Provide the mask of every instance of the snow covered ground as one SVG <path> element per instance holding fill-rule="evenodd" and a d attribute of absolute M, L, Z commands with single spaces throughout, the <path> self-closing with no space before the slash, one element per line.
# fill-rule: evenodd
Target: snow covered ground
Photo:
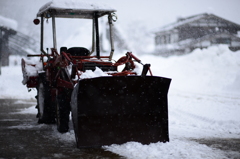
<path fill-rule="evenodd" d="M 137 55 L 145 63 L 151 63 L 153 75 L 162 76 L 172 78 L 172 81 L 169 92 L 169 119 L 170 143 L 153 143 L 149 145 L 145 145 L 135 142 L 130 142 L 120 145 L 112 145 L 103 147 L 105 149 L 129 158 L 182 158 L 186 159 L 199 158 L 240 158 L 240 151 L 224 151 L 201 144 L 196 140 L 204 139 L 206 140 L 215 138 L 218 139 L 240 139 L 240 58 L 240 51 L 236 52 L 231 52 L 225 45 L 215 46 L 201 50 L 199 49 L 195 50 L 190 54 L 182 56 L 177 56 L 166 58 L 158 57 L 150 55 Z M 19 63 L 15 67 L 16 61 L 20 61 L 20 57 L 15 56 L 10 58 L 11 64 L 9 67 L 2 67 L 2 75 L 0 75 L 0 98 L 34 99 L 36 94 L 36 89 L 28 93 L 26 87 L 22 85 L 22 73 Z M 75 142 L 73 130 L 65 134 L 58 134 L 57 138 L 64 141 Z M 29 110 L 23 110 L 23 113 L 36 113 L 32 106 Z M 57 131 L 53 129 L 53 135 Z"/>

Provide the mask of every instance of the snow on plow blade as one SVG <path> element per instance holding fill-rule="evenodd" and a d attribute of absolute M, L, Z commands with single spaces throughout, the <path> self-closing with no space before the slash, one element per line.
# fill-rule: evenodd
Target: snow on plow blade
<path fill-rule="evenodd" d="M 78 84 L 73 91 L 71 103 L 72 109 L 72 117 L 76 139 L 77 145 L 78 148 L 91 147 L 95 147 L 113 144 L 121 144 L 130 141 L 134 141 L 146 144 L 157 142 L 165 142 L 169 141 L 168 124 L 168 110 L 167 95 L 171 79 L 161 77 L 151 76 L 142 77 L 140 76 L 115 76 L 113 77 L 102 77 L 80 80 Z"/>

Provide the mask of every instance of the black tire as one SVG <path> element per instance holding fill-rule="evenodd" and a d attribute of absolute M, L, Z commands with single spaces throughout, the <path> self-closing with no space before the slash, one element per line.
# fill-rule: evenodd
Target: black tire
<path fill-rule="evenodd" d="M 70 95 L 68 91 L 63 91 L 57 94 L 56 105 L 56 114 L 57 126 L 57 130 L 61 133 L 63 133 L 68 132 L 69 128 L 69 121 L 70 107 L 70 103 L 69 99 Z"/>
<path fill-rule="evenodd" d="M 51 94 L 51 89 L 48 83 L 45 79 L 45 73 L 41 73 L 43 74 L 39 74 L 38 84 L 37 91 L 38 92 L 37 99 L 37 105 L 38 113 L 37 115 L 38 119 L 38 123 L 41 124 L 41 123 L 50 124 L 56 123 L 55 120 L 55 112 L 54 105 L 52 101 Z"/>

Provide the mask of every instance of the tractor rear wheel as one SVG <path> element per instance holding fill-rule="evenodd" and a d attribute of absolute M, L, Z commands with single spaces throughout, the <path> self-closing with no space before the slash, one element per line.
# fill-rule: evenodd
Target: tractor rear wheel
<path fill-rule="evenodd" d="M 52 104 L 51 94 L 51 90 L 48 83 L 45 79 L 45 74 L 40 74 L 39 77 L 37 89 L 38 94 L 37 97 L 37 106 L 38 112 L 37 116 L 39 119 L 38 118 L 38 123 L 52 124 L 55 123 L 55 114 L 54 107 Z"/>
<path fill-rule="evenodd" d="M 68 132 L 69 128 L 69 122 L 70 106 L 70 101 L 68 100 L 69 96 L 68 92 L 66 91 L 62 92 L 57 94 L 56 105 L 56 112 L 57 126 L 57 130 L 61 133 L 63 133 Z"/>

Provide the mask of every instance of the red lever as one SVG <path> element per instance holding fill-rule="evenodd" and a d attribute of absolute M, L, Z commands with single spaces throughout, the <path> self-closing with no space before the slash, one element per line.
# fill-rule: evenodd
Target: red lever
<path fill-rule="evenodd" d="M 140 59 L 139 59 L 130 52 L 127 52 L 126 56 L 127 55 L 131 57 L 139 63 L 141 63 L 142 64 Z"/>

